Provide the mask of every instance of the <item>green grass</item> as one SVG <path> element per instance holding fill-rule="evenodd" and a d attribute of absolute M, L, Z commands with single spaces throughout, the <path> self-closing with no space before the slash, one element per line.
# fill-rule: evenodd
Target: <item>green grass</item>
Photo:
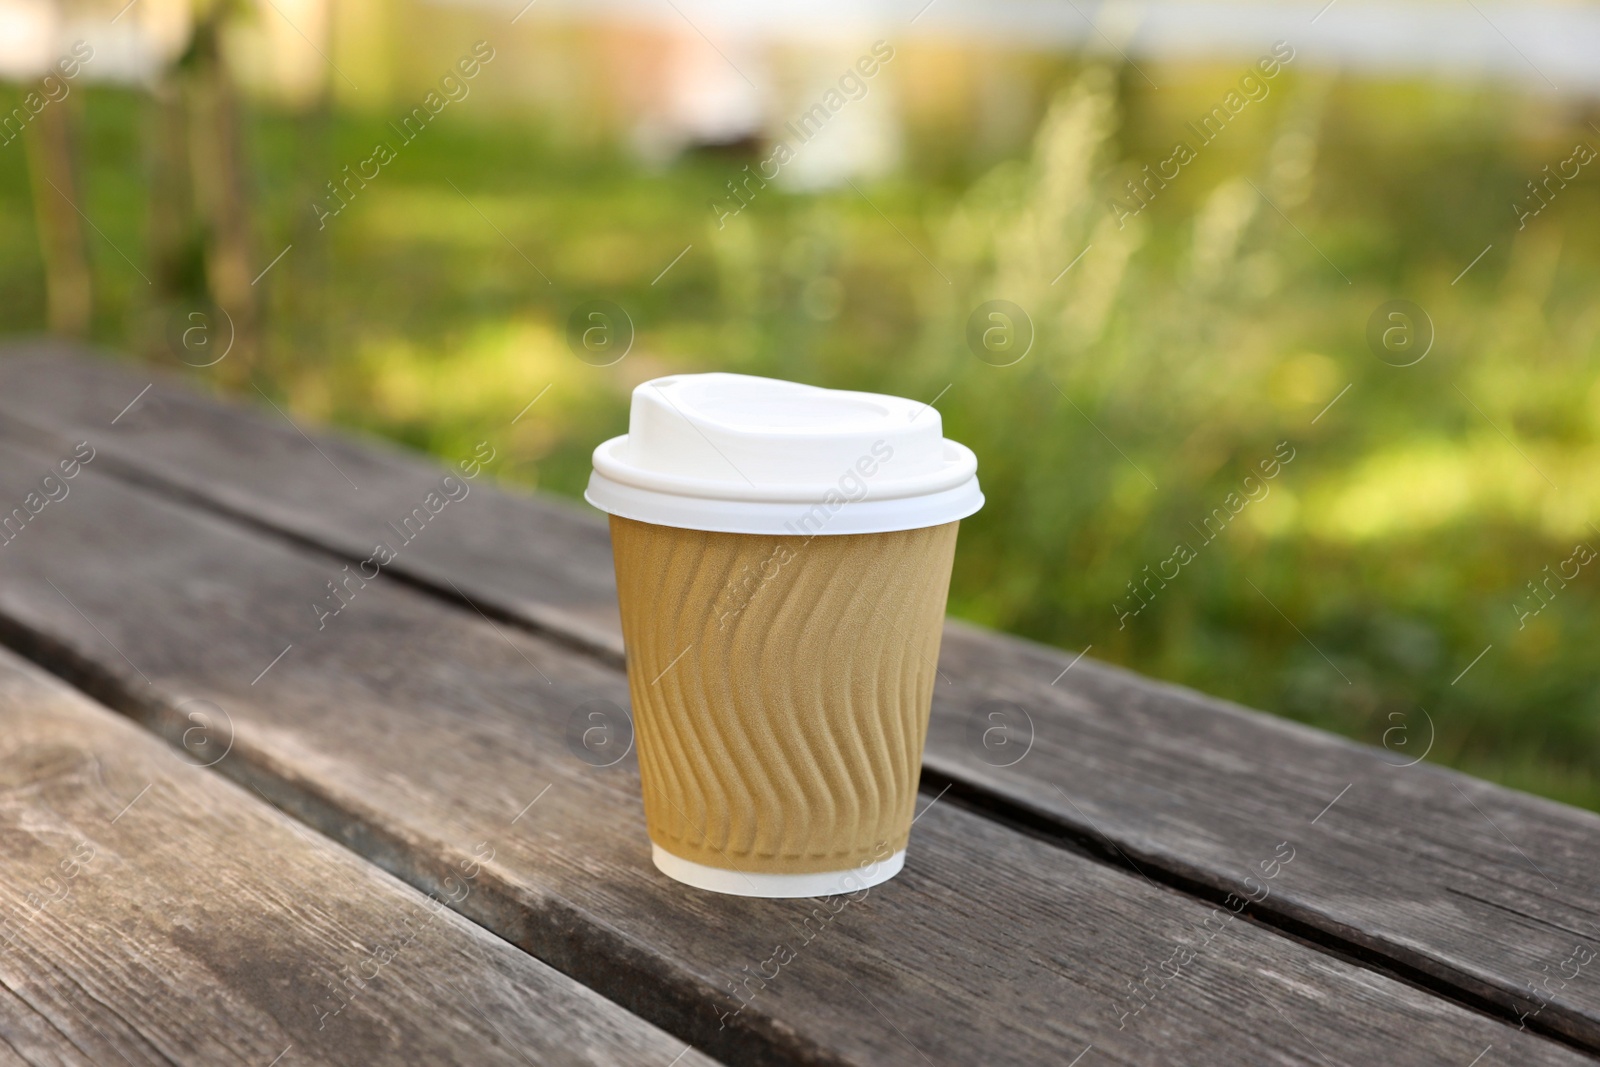
<path fill-rule="evenodd" d="M 1167 157 L 1176 130 L 1234 80 L 1227 70 L 1156 98 L 1132 79 L 1054 71 L 1060 92 L 1033 141 L 997 164 L 937 144 L 888 182 L 813 196 L 769 188 L 719 230 L 706 203 L 747 160 L 701 154 L 651 172 L 614 153 L 560 146 L 534 119 L 463 106 L 442 116 L 321 232 L 309 204 L 321 186 L 387 134 L 381 116 L 254 114 L 250 142 L 257 180 L 261 262 L 295 244 L 268 278 L 271 341 L 253 379 L 297 412 L 456 457 L 487 436 L 509 457 L 503 477 L 571 496 L 581 492 L 593 444 L 624 430 L 630 388 L 666 371 L 734 370 L 938 400 L 947 433 L 977 450 L 988 507 L 963 525 L 950 605 L 954 613 L 1368 741 L 1406 724 L 1410 758 L 1436 726 L 1430 758 L 1523 789 L 1600 810 L 1600 562 L 1588 564 L 1523 626 L 1512 604 L 1581 541 L 1599 549 L 1600 425 L 1600 197 L 1588 172 L 1521 232 L 1509 205 L 1544 165 L 1565 158 L 1582 132 L 1501 91 L 1339 82 L 1287 73 L 1123 230 L 1111 223 L 1106 199 L 1144 164 Z M 97 338 L 178 367 L 152 341 L 144 284 L 110 244 L 142 264 L 144 186 L 138 97 L 101 89 L 87 93 L 86 212 L 106 233 L 94 246 Z M 20 144 L 0 151 L 0 329 L 41 329 L 42 285 Z M 629 310 L 638 338 L 620 365 L 594 369 L 565 349 L 565 317 L 586 298 L 609 298 Z M 967 315 L 991 297 L 1024 306 L 1038 331 L 1033 351 L 1013 367 L 988 366 L 965 347 Z M 1426 360 L 1402 369 L 1377 360 L 1364 339 L 1370 314 L 1395 297 L 1422 304 L 1438 333 Z M 1283 441 L 1295 457 L 1213 539 L 1202 524 Z M 1130 589 L 1182 543 L 1195 555 L 1130 618 Z M 548 385 L 549 393 L 513 428 L 509 419 Z"/>

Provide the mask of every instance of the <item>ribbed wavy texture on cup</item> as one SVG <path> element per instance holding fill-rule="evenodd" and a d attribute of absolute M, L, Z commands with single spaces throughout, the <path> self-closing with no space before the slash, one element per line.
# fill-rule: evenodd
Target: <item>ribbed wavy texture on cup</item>
<path fill-rule="evenodd" d="M 958 523 L 910 531 L 808 538 L 702 532 L 653 525 L 611 516 L 611 529 L 649 836 L 667 851 L 700 864 L 749 872 L 798 873 L 844 870 L 905 847 L 914 808 Z"/>

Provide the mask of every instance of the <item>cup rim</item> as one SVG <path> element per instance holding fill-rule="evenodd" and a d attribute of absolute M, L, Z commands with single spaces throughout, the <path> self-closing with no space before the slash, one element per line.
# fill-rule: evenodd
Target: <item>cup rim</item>
<path fill-rule="evenodd" d="M 592 454 L 593 469 L 614 482 L 663 493 L 700 499 L 808 504 L 822 501 L 829 492 L 847 492 L 840 483 L 850 471 L 830 482 L 753 484 L 739 479 L 707 479 L 646 469 L 627 462 L 622 456 L 630 435 L 624 434 L 601 443 Z M 862 498 L 893 499 L 934 494 L 961 485 L 976 476 L 977 458 L 970 448 L 945 437 L 943 462 L 937 470 L 912 478 L 877 484 L 867 481 Z"/>
<path fill-rule="evenodd" d="M 974 471 L 954 486 L 914 496 L 846 498 L 834 488 L 801 500 L 741 500 L 667 492 L 618 481 L 597 468 L 592 473 L 584 496 L 591 505 L 608 514 L 656 525 L 712 532 L 803 537 L 882 533 L 938 526 L 975 514 L 985 503 Z"/>

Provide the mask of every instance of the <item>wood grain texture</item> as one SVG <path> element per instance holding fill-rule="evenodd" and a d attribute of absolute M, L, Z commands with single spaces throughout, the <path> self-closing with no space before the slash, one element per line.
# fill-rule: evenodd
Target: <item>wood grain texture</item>
<path fill-rule="evenodd" d="M 476 1064 L 670 1064 L 684 1045 L 308 829 L 202 765 L 223 752 L 224 724 L 206 704 L 191 703 L 190 749 L 178 751 L 8 652 L 0 651 L 0 1063 L 71 1064 Z M 470 896 L 475 873 L 467 866 L 448 892 Z M 712 1062 L 691 1051 L 677 1064 Z"/>
<path fill-rule="evenodd" d="M 1600 1051 L 1600 815 L 1498 787 L 1417 759 L 1432 740 L 1432 724 L 1420 712 L 1407 721 L 1392 750 L 1374 749 L 1093 661 L 955 624 L 947 625 L 941 668 L 953 682 L 936 693 L 927 765 L 937 776 L 952 779 L 1030 825 L 1050 826 L 1119 862 L 1165 873 L 1172 883 L 1221 889 L 1246 872 L 1236 859 L 1241 843 L 1260 833 L 1304 839 L 1303 867 L 1262 907 L 1278 925 L 1388 960 L 1399 972 L 1449 989 L 1538 1031 L 1556 1033 Z M 1010 751 L 985 750 L 974 725 L 998 711 L 1017 731 Z"/>
<path fill-rule="evenodd" d="M 378 439 L 328 436 L 307 426 L 304 433 L 263 399 L 257 410 L 221 404 L 161 372 L 100 359 L 72 359 L 60 341 L 44 340 L 0 350 L 0 412 L 12 415 L 11 429 L 29 423 L 107 446 L 96 462 L 120 475 L 206 502 L 243 520 L 290 531 L 309 543 L 337 547 L 356 561 L 369 557 L 376 542 L 396 539 L 392 527 L 414 511 L 447 471 L 442 465 Z M 588 506 L 545 496 L 535 501 L 497 492 L 480 475 L 461 507 L 441 513 L 439 523 L 407 545 L 391 570 L 451 598 L 463 572 L 484 576 L 509 563 L 516 571 L 467 594 L 495 618 L 509 618 L 622 663 L 623 654 L 606 524 Z M 484 468 L 492 476 L 518 403 L 509 407 L 505 430 L 487 435 L 486 445 L 497 454 Z"/>
<path fill-rule="evenodd" d="M 1247 920 L 942 802 L 924 807 L 915 826 L 907 870 L 887 885 L 828 903 L 720 897 L 669 882 L 650 867 L 634 760 L 598 767 L 569 731 L 600 703 L 620 709 L 628 697 L 622 672 L 389 582 L 371 581 L 320 631 L 309 601 L 339 564 L 101 476 L 92 466 L 78 475 L 71 495 L 5 549 L 0 634 L 180 744 L 183 700 L 208 699 L 229 713 L 233 746 L 216 767 L 423 890 L 438 890 L 483 843 L 494 849 L 459 908 L 466 915 L 705 1051 L 742 1063 L 895 1064 L 1068 1062 L 1088 1049 L 1106 1063 L 1233 1062 L 1322 1065 L 1335 1050 L 1343 1063 L 1466 1063 L 1491 1045 L 1516 1063 L 1585 1063 L 1583 1055 L 1285 938 Z M 1292 876 L 1296 842 L 1261 836 L 1243 856 L 1267 889 Z M 0 446 L 0 501 L 25 490 L 46 454 Z"/>
<path fill-rule="evenodd" d="M 924 767 L 977 804 L 1172 883 L 1214 896 L 1232 890 L 1259 836 L 1315 834 L 1316 874 L 1286 886 L 1257 909 L 1263 917 L 1543 1030 L 1600 1050 L 1600 968 L 1574 969 L 1575 950 L 1600 950 L 1600 817 L 1427 765 L 1400 767 L 1426 746 L 1432 727 L 1422 719 L 1407 724 L 1408 746 L 1389 753 L 1051 649 L 951 622 L 944 640 L 929 735 Z M 106 468 L 358 558 L 370 529 L 440 470 L 415 460 L 318 434 L 319 445 L 366 484 L 356 495 L 280 417 L 224 407 L 177 384 L 159 381 L 145 398 L 153 413 L 104 426 L 152 376 L 70 356 L 68 350 L 34 344 L 0 359 L 0 426 L 33 441 L 50 425 L 60 443 L 79 429 L 107 442 Z M 459 589 L 495 618 L 515 620 L 621 662 L 621 644 L 604 522 L 552 498 L 509 494 L 475 486 L 471 519 L 396 561 L 395 573 L 454 597 Z M 1028 749 L 1020 763 L 994 747 L 998 740 Z M 1332 811 L 1310 823 L 1348 785 Z"/>

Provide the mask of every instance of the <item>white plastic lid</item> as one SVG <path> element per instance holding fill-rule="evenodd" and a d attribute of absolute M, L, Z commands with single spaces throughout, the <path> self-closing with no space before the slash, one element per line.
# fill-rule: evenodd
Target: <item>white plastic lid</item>
<path fill-rule="evenodd" d="M 595 450 L 586 499 L 604 512 L 659 525 L 721 532 L 810 536 L 885 532 L 939 525 L 971 515 L 983 506 L 972 450 L 943 438 L 939 412 L 929 404 L 885 395 L 834 390 L 745 375 L 711 373 L 663 377 L 640 385 L 633 391 L 628 434 L 606 441 Z"/>

